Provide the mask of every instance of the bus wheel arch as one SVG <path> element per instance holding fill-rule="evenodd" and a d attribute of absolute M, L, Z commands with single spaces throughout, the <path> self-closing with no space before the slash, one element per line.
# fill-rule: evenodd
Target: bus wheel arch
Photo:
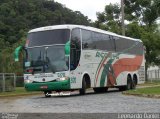
<path fill-rule="evenodd" d="M 123 91 L 132 89 L 132 77 L 130 73 L 128 73 L 126 77 L 126 85 L 125 86 L 121 86 L 117 87 L 119 88 L 119 91 Z"/>
<path fill-rule="evenodd" d="M 90 76 L 87 74 L 84 75 L 86 83 L 86 88 L 90 88 L 91 87 L 91 83 Z"/>
<path fill-rule="evenodd" d="M 80 95 L 84 95 L 86 93 L 86 89 L 91 87 L 91 82 L 90 77 L 86 72 L 83 76 L 82 83 L 82 88 L 79 90 L 80 94 Z"/>

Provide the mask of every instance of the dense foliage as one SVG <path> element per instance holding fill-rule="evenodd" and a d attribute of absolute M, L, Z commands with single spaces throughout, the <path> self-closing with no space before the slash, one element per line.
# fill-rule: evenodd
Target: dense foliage
<path fill-rule="evenodd" d="M 13 52 L 14 48 L 20 44 L 24 44 L 24 40 L 26 36 L 27 31 L 34 28 L 39 27 L 50 25 L 63 24 L 76 24 L 89 25 L 89 21 L 88 18 L 78 11 L 73 11 L 67 8 L 61 4 L 56 2 L 53 1 L 55 0 L 0 0 L 0 72 L 22 72 L 22 68 L 20 68 L 21 64 L 14 63 L 13 56 Z"/>

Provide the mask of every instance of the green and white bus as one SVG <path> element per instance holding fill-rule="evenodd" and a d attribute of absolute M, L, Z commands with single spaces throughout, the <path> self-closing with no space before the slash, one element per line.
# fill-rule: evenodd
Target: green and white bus
<path fill-rule="evenodd" d="M 85 94 L 87 88 L 92 88 L 96 92 L 104 92 L 113 87 L 119 88 L 119 90 L 127 90 L 135 88 L 136 84 L 144 83 L 145 79 L 145 65 L 144 48 L 143 44 L 141 40 L 122 36 L 117 34 L 105 31 L 95 28 L 86 26 L 78 25 L 58 25 L 54 26 L 48 26 L 34 29 L 29 31 L 25 47 L 23 47 L 25 52 L 24 65 L 24 75 L 25 89 L 29 91 L 43 91 L 46 97 L 52 96 L 52 91 L 70 91 L 79 90 L 80 94 Z M 15 51 L 15 60 L 18 61 L 18 52 L 22 47 L 18 47 Z"/>

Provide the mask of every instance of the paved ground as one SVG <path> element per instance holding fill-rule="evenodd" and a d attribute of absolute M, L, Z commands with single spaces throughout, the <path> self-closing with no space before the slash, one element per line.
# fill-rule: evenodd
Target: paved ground
<path fill-rule="evenodd" d="M 126 113 L 124 112 L 131 113 L 146 113 L 144 112 L 153 113 L 159 113 L 160 111 L 160 99 L 154 99 L 141 97 L 127 96 L 116 90 L 113 90 L 106 93 L 100 94 L 94 94 L 91 90 L 87 95 L 81 96 L 77 94 L 75 94 L 71 96 L 54 96 L 50 98 L 44 98 L 44 95 L 28 96 L 24 97 L 4 98 L 0 99 L 0 112 L 12 112 L 19 113 L 17 112 L 27 113 L 31 113 L 29 112 L 36 113 L 69 113 L 67 112 L 74 113 Z"/>

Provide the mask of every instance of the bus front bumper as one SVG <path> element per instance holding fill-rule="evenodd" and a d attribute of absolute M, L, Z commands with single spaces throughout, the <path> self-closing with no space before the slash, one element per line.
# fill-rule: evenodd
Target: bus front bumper
<path fill-rule="evenodd" d="M 28 91 L 61 91 L 70 90 L 70 80 L 68 79 L 69 80 L 59 81 L 53 82 L 49 82 L 35 83 L 25 83 L 25 89 Z"/>

